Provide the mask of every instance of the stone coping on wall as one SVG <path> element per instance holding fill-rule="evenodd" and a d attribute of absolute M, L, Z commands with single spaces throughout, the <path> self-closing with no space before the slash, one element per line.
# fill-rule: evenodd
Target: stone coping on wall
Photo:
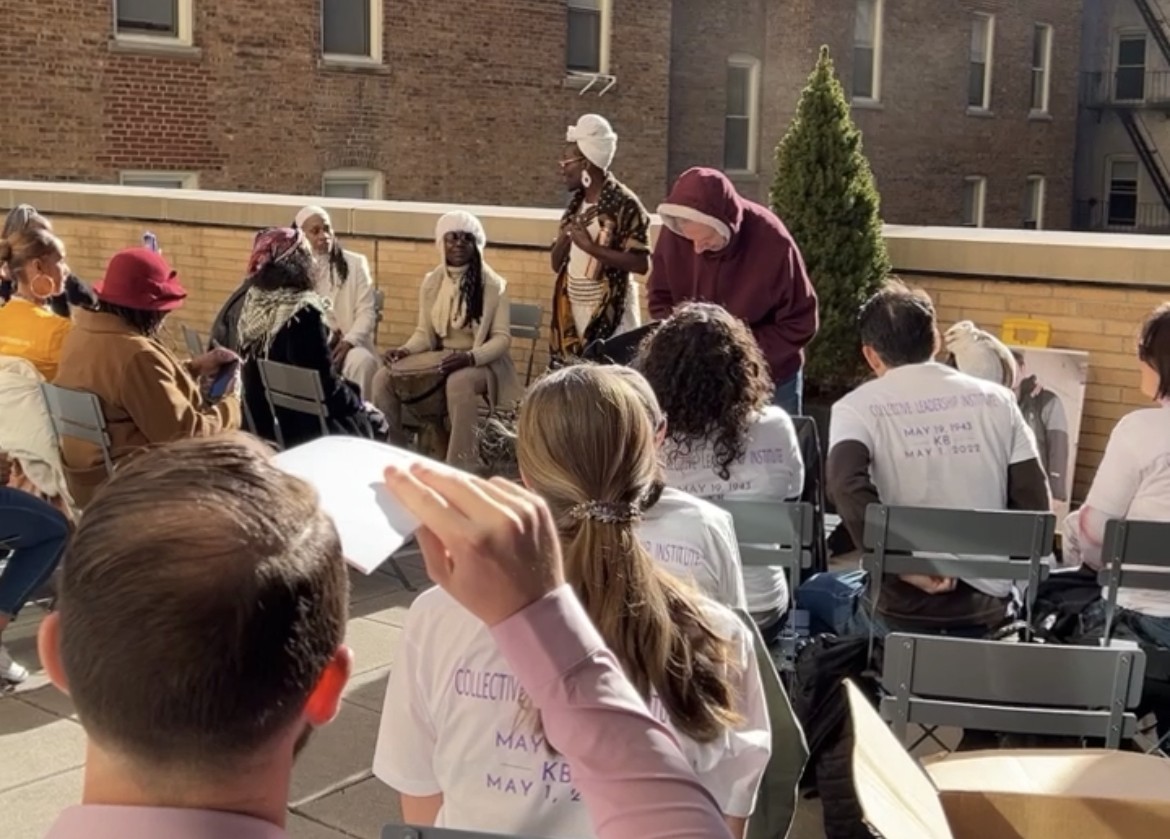
<path fill-rule="evenodd" d="M 1170 237 L 1121 234 L 907 226 L 890 226 L 884 229 L 894 269 L 904 274 L 1011 279 L 1038 282 L 1080 283 L 1147 288 L 1170 287 Z M 6 209 L 26 201 L 46 214 L 255 229 L 289 223 L 299 208 L 313 202 L 329 210 L 338 235 L 430 241 L 437 218 L 457 205 L 410 202 L 345 200 L 251 193 L 136 188 L 106 185 L 0 180 L 0 208 Z M 546 249 L 555 236 L 560 213 L 557 209 L 462 205 L 482 219 L 492 245 Z"/>

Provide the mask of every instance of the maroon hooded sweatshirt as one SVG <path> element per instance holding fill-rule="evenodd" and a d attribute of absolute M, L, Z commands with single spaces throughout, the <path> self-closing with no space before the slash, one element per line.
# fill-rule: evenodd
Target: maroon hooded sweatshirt
<path fill-rule="evenodd" d="M 769 364 L 774 382 L 786 382 L 803 367 L 803 350 L 819 329 L 817 300 L 798 247 L 781 221 L 767 208 L 742 198 L 721 171 L 694 167 L 680 176 L 667 199 L 657 210 L 665 225 L 655 248 L 648 286 L 649 310 L 653 319 L 667 319 L 675 307 L 688 300 L 717 303 L 750 326 Z M 701 222 L 728 235 L 728 245 L 719 251 L 696 254 L 692 243 L 675 230 L 679 219 Z"/>

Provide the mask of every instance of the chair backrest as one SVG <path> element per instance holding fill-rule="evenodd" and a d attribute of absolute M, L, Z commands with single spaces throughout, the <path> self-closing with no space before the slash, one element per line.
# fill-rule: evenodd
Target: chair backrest
<path fill-rule="evenodd" d="M 826 498 L 825 491 L 824 462 L 819 433 L 815 420 L 805 416 L 793 416 L 792 420 L 798 437 L 805 474 L 805 480 L 800 499 L 813 505 L 813 517 L 814 537 L 812 545 L 812 562 L 807 575 L 828 571 L 828 549 L 825 531 Z"/>
<path fill-rule="evenodd" d="M 882 686 L 890 695 L 882 700 L 883 715 L 894 723 L 895 731 L 904 739 L 907 724 L 938 725 L 994 731 L 1103 738 L 1114 749 L 1123 737 L 1132 737 L 1136 730 L 1136 715 L 1129 712 L 1139 704 L 1146 667 L 1146 656 L 1138 649 L 1029 644 L 893 633 L 885 638 Z"/>
<path fill-rule="evenodd" d="M 749 821 L 746 839 L 769 839 L 787 836 L 796 812 L 798 785 L 809 755 L 806 740 L 768 648 L 755 622 L 747 611 L 736 609 L 736 613 L 752 635 L 754 653 L 762 684 L 771 727 L 772 751 L 760 785 L 756 809 Z"/>
<path fill-rule="evenodd" d="M 287 365 L 259 358 L 258 367 L 268 403 L 273 413 L 274 423 L 278 443 L 283 447 L 284 441 L 276 415 L 276 409 L 281 408 L 318 417 L 323 434 L 329 434 L 328 419 L 329 415 L 319 374 L 314 370 Z"/>
<path fill-rule="evenodd" d="M 467 831 L 430 826 L 425 827 L 397 824 L 384 825 L 381 835 L 381 839 L 529 839 L 518 835 L 502 834 L 485 831 Z"/>
<path fill-rule="evenodd" d="M 873 586 L 880 586 L 881 575 L 919 574 L 1005 580 L 1026 580 L 1033 595 L 1039 582 L 1047 576 L 1048 567 L 1042 561 L 1052 553 L 1056 517 L 1050 512 L 969 510 L 910 507 L 895 507 L 873 504 L 867 508 L 862 565 L 871 572 Z M 949 558 L 915 556 L 914 553 L 958 554 Z"/>
<path fill-rule="evenodd" d="M 188 353 L 193 357 L 197 357 L 205 352 L 203 340 L 197 331 L 185 324 L 181 324 L 181 328 L 184 340 Z"/>
<path fill-rule="evenodd" d="M 514 339 L 527 340 L 531 342 L 525 380 L 525 386 L 531 381 L 537 343 L 540 339 L 543 314 L 541 307 L 536 305 L 512 302 L 510 306 L 510 334 Z"/>
<path fill-rule="evenodd" d="M 1124 588 L 1135 588 L 1170 591 L 1170 522 L 1162 522 L 1114 519 L 1107 523 L 1102 548 L 1103 569 L 1098 576 L 1098 581 L 1105 589 L 1106 609 L 1105 639 L 1108 644 L 1112 638 L 1118 592 Z"/>
<path fill-rule="evenodd" d="M 784 568 L 789 578 L 789 593 L 794 593 L 799 584 L 802 569 L 809 567 L 812 561 L 812 546 L 815 535 L 813 505 L 806 502 L 783 502 L 755 500 L 721 499 L 711 502 L 731 513 L 742 563 L 746 566 L 779 566 Z"/>
<path fill-rule="evenodd" d="M 108 477 L 113 475 L 113 465 L 111 453 L 111 443 L 100 401 L 95 394 L 84 391 L 69 389 L 45 382 L 40 385 L 58 441 L 66 437 L 72 437 L 93 444 L 100 449 Z"/>

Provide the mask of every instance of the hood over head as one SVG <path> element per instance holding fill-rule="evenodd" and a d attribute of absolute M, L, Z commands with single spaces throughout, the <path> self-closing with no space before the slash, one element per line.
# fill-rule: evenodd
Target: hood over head
<path fill-rule="evenodd" d="M 701 167 L 695 167 L 686 171 L 678 178 L 665 202 L 659 205 L 657 211 L 664 225 L 674 233 L 682 235 L 678 222 L 684 220 L 705 224 L 722 234 L 730 243 L 738 233 L 743 223 L 745 208 L 744 202 L 729 179 L 719 170 Z"/>

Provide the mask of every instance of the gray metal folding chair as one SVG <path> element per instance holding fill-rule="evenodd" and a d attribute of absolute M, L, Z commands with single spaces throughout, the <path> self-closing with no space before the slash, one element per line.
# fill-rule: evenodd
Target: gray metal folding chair
<path fill-rule="evenodd" d="M 319 374 L 314 370 L 287 365 L 259 358 L 258 366 L 267 401 L 273 416 L 275 433 L 279 447 L 283 449 L 285 444 L 275 409 L 281 408 L 317 417 L 324 436 L 329 434 L 329 414 Z"/>
<path fill-rule="evenodd" d="M 815 533 L 813 504 L 805 502 L 783 502 L 752 500 L 721 499 L 711 502 L 731 514 L 742 562 L 745 567 L 753 566 L 782 567 L 788 579 L 790 606 L 800 582 L 802 569 L 810 567 Z"/>
<path fill-rule="evenodd" d="M 809 753 L 805 738 L 779 674 L 755 622 L 745 610 L 735 610 L 752 635 L 754 652 L 762 683 L 772 731 L 772 752 L 760 784 L 756 809 L 748 823 L 746 839 L 770 839 L 787 836 L 796 813 L 798 787 Z"/>
<path fill-rule="evenodd" d="M 522 837 L 518 835 L 493 833 L 486 831 L 464 831 L 447 828 L 431 827 L 420 827 L 409 825 L 392 824 L 384 826 L 381 835 L 381 839 L 539 839 L 535 837 Z"/>
<path fill-rule="evenodd" d="M 535 305 L 519 303 L 511 303 L 510 308 L 511 333 L 512 339 L 531 340 L 525 380 L 526 387 L 531 381 L 537 343 L 540 339 L 543 314 L 541 307 Z"/>
<path fill-rule="evenodd" d="M 114 469 L 111 452 L 112 445 L 99 399 L 96 395 L 88 392 L 65 388 L 45 382 L 40 385 L 58 441 L 66 437 L 71 437 L 91 443 L 100 449 L 108 478 L 112 476 Z"/>
<path fill-rule="evenodd" d="M 193 357 L 197 357 L 205 352 L 205 345 L 201 337 L 197 331 L 185 324 L 181 324 L 181 328 L 185 344 L 189 354 Z"/>
<path fill-rule="evenodd" d="M 1117 749 L 1123 739 L 1133 739 L 1139 724 L 1134 710 L 1140 701 L 1146 661 L 1143 651 L 1131 649 L 1030 644 L 895 633 L 886 637 L 881 685 L 888 695 L 881 700 L 881 712 L 903 743 L 910 723 L 929 728 L 944 726 L 1010 733 L 1104 738 L 1107 748 Z"/>
<path fill-rule="evenodd" d="M 1107 648 L 1112 642 L 1117 623 L 1117 601 L 1120 590 L 1130 588 L 1170 592 L 1170 522 L 1161 522 L 1130 520 L 1113 520 L 1107 523 L 1102 548 L 1103 570 L 1098 573 L 1098 581 L 1103 587 L 1106 606 L 1104 637 L 1103 642 Z M 1170 649 L 1142 645 L 1147 658 L 1147 678 L 1158 683 L 1170 683 Z M 1160 739 L 1155 735 L 1142 745 L 1150 752 L 1161 751 L 1170 735 Z"/>
<path fill-rule="evenodd" d="M 1050 569 L 1044 560 L 1052 553 L 1055 530 L 1055 516 L 1050 512 L 968 510 L 936 508 L 897 507 L 872 504 L 866 511 L 862 565 L 869 573 L 869 597 L 872 610 L 876 612 L 883 576 L 888 575 L 927 575 L 1027 582 L 1024 598 L 1026 614 L 1030 617 L 1039 583 L 1047 578 Z M 956 555 L 947 557 L 917 555 L 925 553 Z"/>

